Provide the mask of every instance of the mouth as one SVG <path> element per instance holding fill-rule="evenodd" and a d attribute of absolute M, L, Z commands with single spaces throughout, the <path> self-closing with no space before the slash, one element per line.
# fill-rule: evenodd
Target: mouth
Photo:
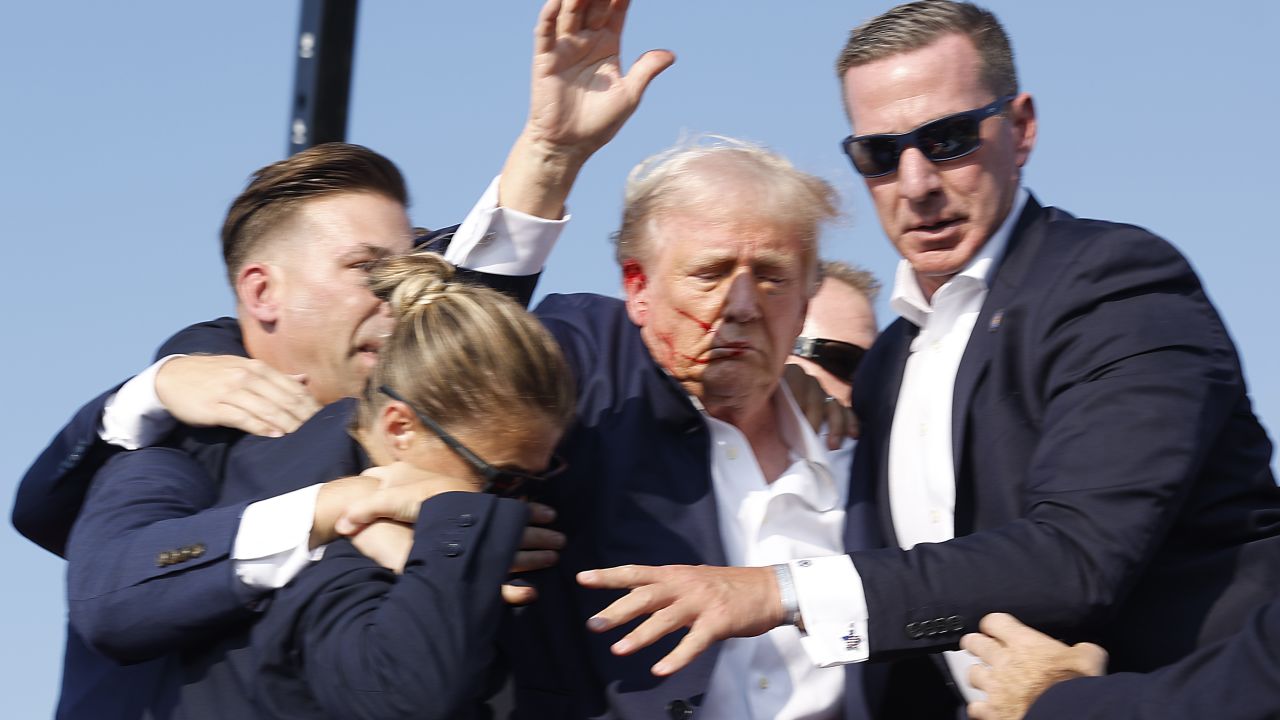
<path fill-rule="evenodd" d="M 908 228 L 907 233 L 918 236 L 923 236 L 925 240 L 936 239 L 941 239 L 964 222 L 965 218 L 948 218 L 926 223 L 921 223 Z"/>
<path fill-rule="evenodd" d="M 724 342 L 715 344 L 708 352 L 708 361 L 738 358 L 750 351 L 754 349 L 749 342 Z"/>
<path fill-rule="evenodd" d="M 353 354 L 361 360 L 365 364 L 371 367 L 376 364 L 382 347 L 382 342 L 378 341 L 369 341 L 357 345 Z"/>

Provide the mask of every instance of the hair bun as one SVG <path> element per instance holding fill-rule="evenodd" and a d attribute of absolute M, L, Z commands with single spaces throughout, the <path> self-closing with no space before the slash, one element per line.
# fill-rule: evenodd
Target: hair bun
<path fill-rule="evenodd" d="M 394 315 L 401 317 L 412 312 L 416 308 L 426 306 L 450 290 L 455 268 L 439 254 L 431 252 L 418 252 L 379 261 L 370 272 L 370 287 L 375 296 L 390 303 Z"/>

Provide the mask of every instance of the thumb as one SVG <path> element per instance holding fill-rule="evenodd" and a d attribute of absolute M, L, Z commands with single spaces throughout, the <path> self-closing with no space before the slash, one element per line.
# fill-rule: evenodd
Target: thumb
<path fill-rule="evenodd" d="M 665 50 L 650 50 L 638 58 L 624 78 L 624 82 L 637 102 L 645 91 L 651 81 L 658 75 L 674 64 L 676 57 L 672 52 Z"/>

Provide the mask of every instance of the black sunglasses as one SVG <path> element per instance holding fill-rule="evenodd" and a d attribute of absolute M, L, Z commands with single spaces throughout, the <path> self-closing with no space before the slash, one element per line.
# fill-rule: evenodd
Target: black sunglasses
<path fill-rule="evenodd" d="M 517 497 L 526 484 L 536 484 L 558 476 L 567 469 L 567 463 L 558 455 L 552 455 L 550 466 L 541 473 L 530 473 L 518 470 L 495 467 L 486 462 L 448 433 L 436 422 L 420 410 L 412 403 L 386 385 L 381 385 L 378 391 L 391 398 L 405 404 L 416 416 L 422 424 L 438 436 L 440 440 L 479 472 L 485 480 L 483 492 L 505 497 Z"/>
<path fill-rule="evenodd" d="M 797 337 L 792 353 L 793 355 L 810 360 L 838 378 L 847 382 L 851 382 L 857 367 L 866 350 L 858 345 L 841 341 L 818 338 L 801 337 Z"/>
<path fill-rule="evenodd" d="M 981 146 L 980 125 L 983 120 L 1001 112 L 1003 106 L 1014 99 L 1016 95 L 1007 95 L 979 108 L 953 114 L 924 124 L 909 132 L 898 134 L 876 134 L 846 137 L 842 142 L 842 148 L 860 174 L 869 178 L 878 177 L 895 172 L 898 168 L 901 152 L 910 147 L 916 147 L 931 162 L 941 162 L 959 158 L 974 152 Z"/>

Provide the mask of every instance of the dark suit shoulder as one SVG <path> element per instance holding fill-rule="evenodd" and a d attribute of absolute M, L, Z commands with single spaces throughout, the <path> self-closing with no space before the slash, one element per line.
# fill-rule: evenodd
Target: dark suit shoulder
<path fill-rule="evenodd" d="M 360 473 L 365 469 L 366 461 L 349 429 L 356 416 L 358 402 L 354 399 L 346 398 L 325 406 L 294 432 L 278 438 L 246 436 L 232 448 L 226 461 L 222 489 L 221 501 L 254 500 L 278 495 L 312 485 Z"/>
<path fill-rule="evenodd" d="M 156 357 L 160 358 L 174 354 L 199 354 L 248 356 L 243 344 L 240 326 L 236 318 L 222 317 L 214 320 L 197 323 L 181 330 L 164 342 L 157 352 Z"/>

